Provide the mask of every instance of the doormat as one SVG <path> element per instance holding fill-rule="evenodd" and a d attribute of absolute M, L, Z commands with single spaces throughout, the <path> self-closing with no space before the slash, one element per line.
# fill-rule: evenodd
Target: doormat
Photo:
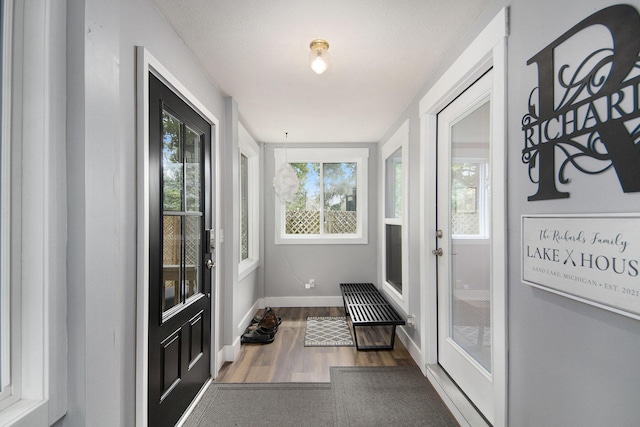
<path fill-rule="evenodd" d="M 447 427 L 459 426 L 455 419 L 430 382 L 422 373 L 417 366 L 387 367 L 330 367 L 330 378 L 334 393 L 336 427 L 402 426 Z"/>
<path fill-rule="evenodd" d="M 307 317 L 304 346 L 308 347 L 350 346 L 354 345 L 350 329 L 345 317 Z"/>

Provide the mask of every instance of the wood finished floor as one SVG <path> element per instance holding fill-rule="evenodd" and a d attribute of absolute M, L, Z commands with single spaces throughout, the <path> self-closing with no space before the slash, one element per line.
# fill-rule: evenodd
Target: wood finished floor
<path fill-rule="evenodd" d="M 340 307 L 315 307 L 311 308 L 279 308 L 275 309 L 283 319 L 273 342 L 269 344 L 243 344 L 239 354 L 234 362 L 226 363 L 221 369 L 215 382 L 226 383 L 304 382 L 330 382 L 329 373 L 331 366 L 416 366 L 415 362 L 399 339 L 395 339 L 395 345 L 393 351 L 357 351 L 355 347 L 304 347 L 305 324 L 307 316 L 344 316 L 344 309 Z M 376 338 L 371 334 L 370 339 Z"/>

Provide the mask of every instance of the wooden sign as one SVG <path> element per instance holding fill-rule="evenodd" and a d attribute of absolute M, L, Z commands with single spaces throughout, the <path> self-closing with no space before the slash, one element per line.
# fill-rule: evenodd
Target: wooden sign
<path fill-rule="evenodd" d="M 589 215 L 527 215 L 522 217 L 522 280 L 527 284 L 625 315 L 640 319 L 640 216 L 634 215 L 593 216 Z"/>

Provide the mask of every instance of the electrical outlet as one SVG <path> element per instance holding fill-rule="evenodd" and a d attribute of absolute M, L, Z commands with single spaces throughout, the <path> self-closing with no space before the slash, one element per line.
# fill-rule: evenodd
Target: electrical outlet
<path fill-rule="evenodd" d="M 309 286 L 310 288 L 314 288 L 315 286 L 315 279 L 310 279 L 309 282 Z"/>
<path fill-rule="evenodd" d="M 310 289 L 311 285 L 308 283 L 305 284 L 305 289 Z"/>
<path fill-rule="evenodd" d="M 409 315 L 406 322 L 409 327 L 413 328 L 416 326 L 416 322 L 415 315 L 411 314 L 412 315 Z"/>

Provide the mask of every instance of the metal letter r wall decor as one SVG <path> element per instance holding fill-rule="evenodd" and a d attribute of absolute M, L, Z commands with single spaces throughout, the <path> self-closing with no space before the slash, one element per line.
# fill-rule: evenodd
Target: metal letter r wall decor
<path fill-rule="evenodd" d="M 538 188 L 536 193 L 528 197 L 528 201 L 569 198 L 569 193 L 558 190 L 557 183 L 568 184 L 567 169 L 569 165 L 583 173 L 595 175 L 613 168 L 624 193 L 640 192 L 640 120 L 636 120 L 640 115 L 640 16 L 634 7 L 626 5 L 616 5 L 598 11 L 573 27 L 530 59 L 526 65 L 537 64 L 538 84 L 529 95 L 529 112 L 521 119 L 524 136 L 523 163 L 528 164 L 529 178 Z M 604 42 L 593 51 L 593 40 Z M 554 60 L 565 58 L 561 63 L 558 67 Z M 556 166 L 556 158 L 562 159 Z"/>

